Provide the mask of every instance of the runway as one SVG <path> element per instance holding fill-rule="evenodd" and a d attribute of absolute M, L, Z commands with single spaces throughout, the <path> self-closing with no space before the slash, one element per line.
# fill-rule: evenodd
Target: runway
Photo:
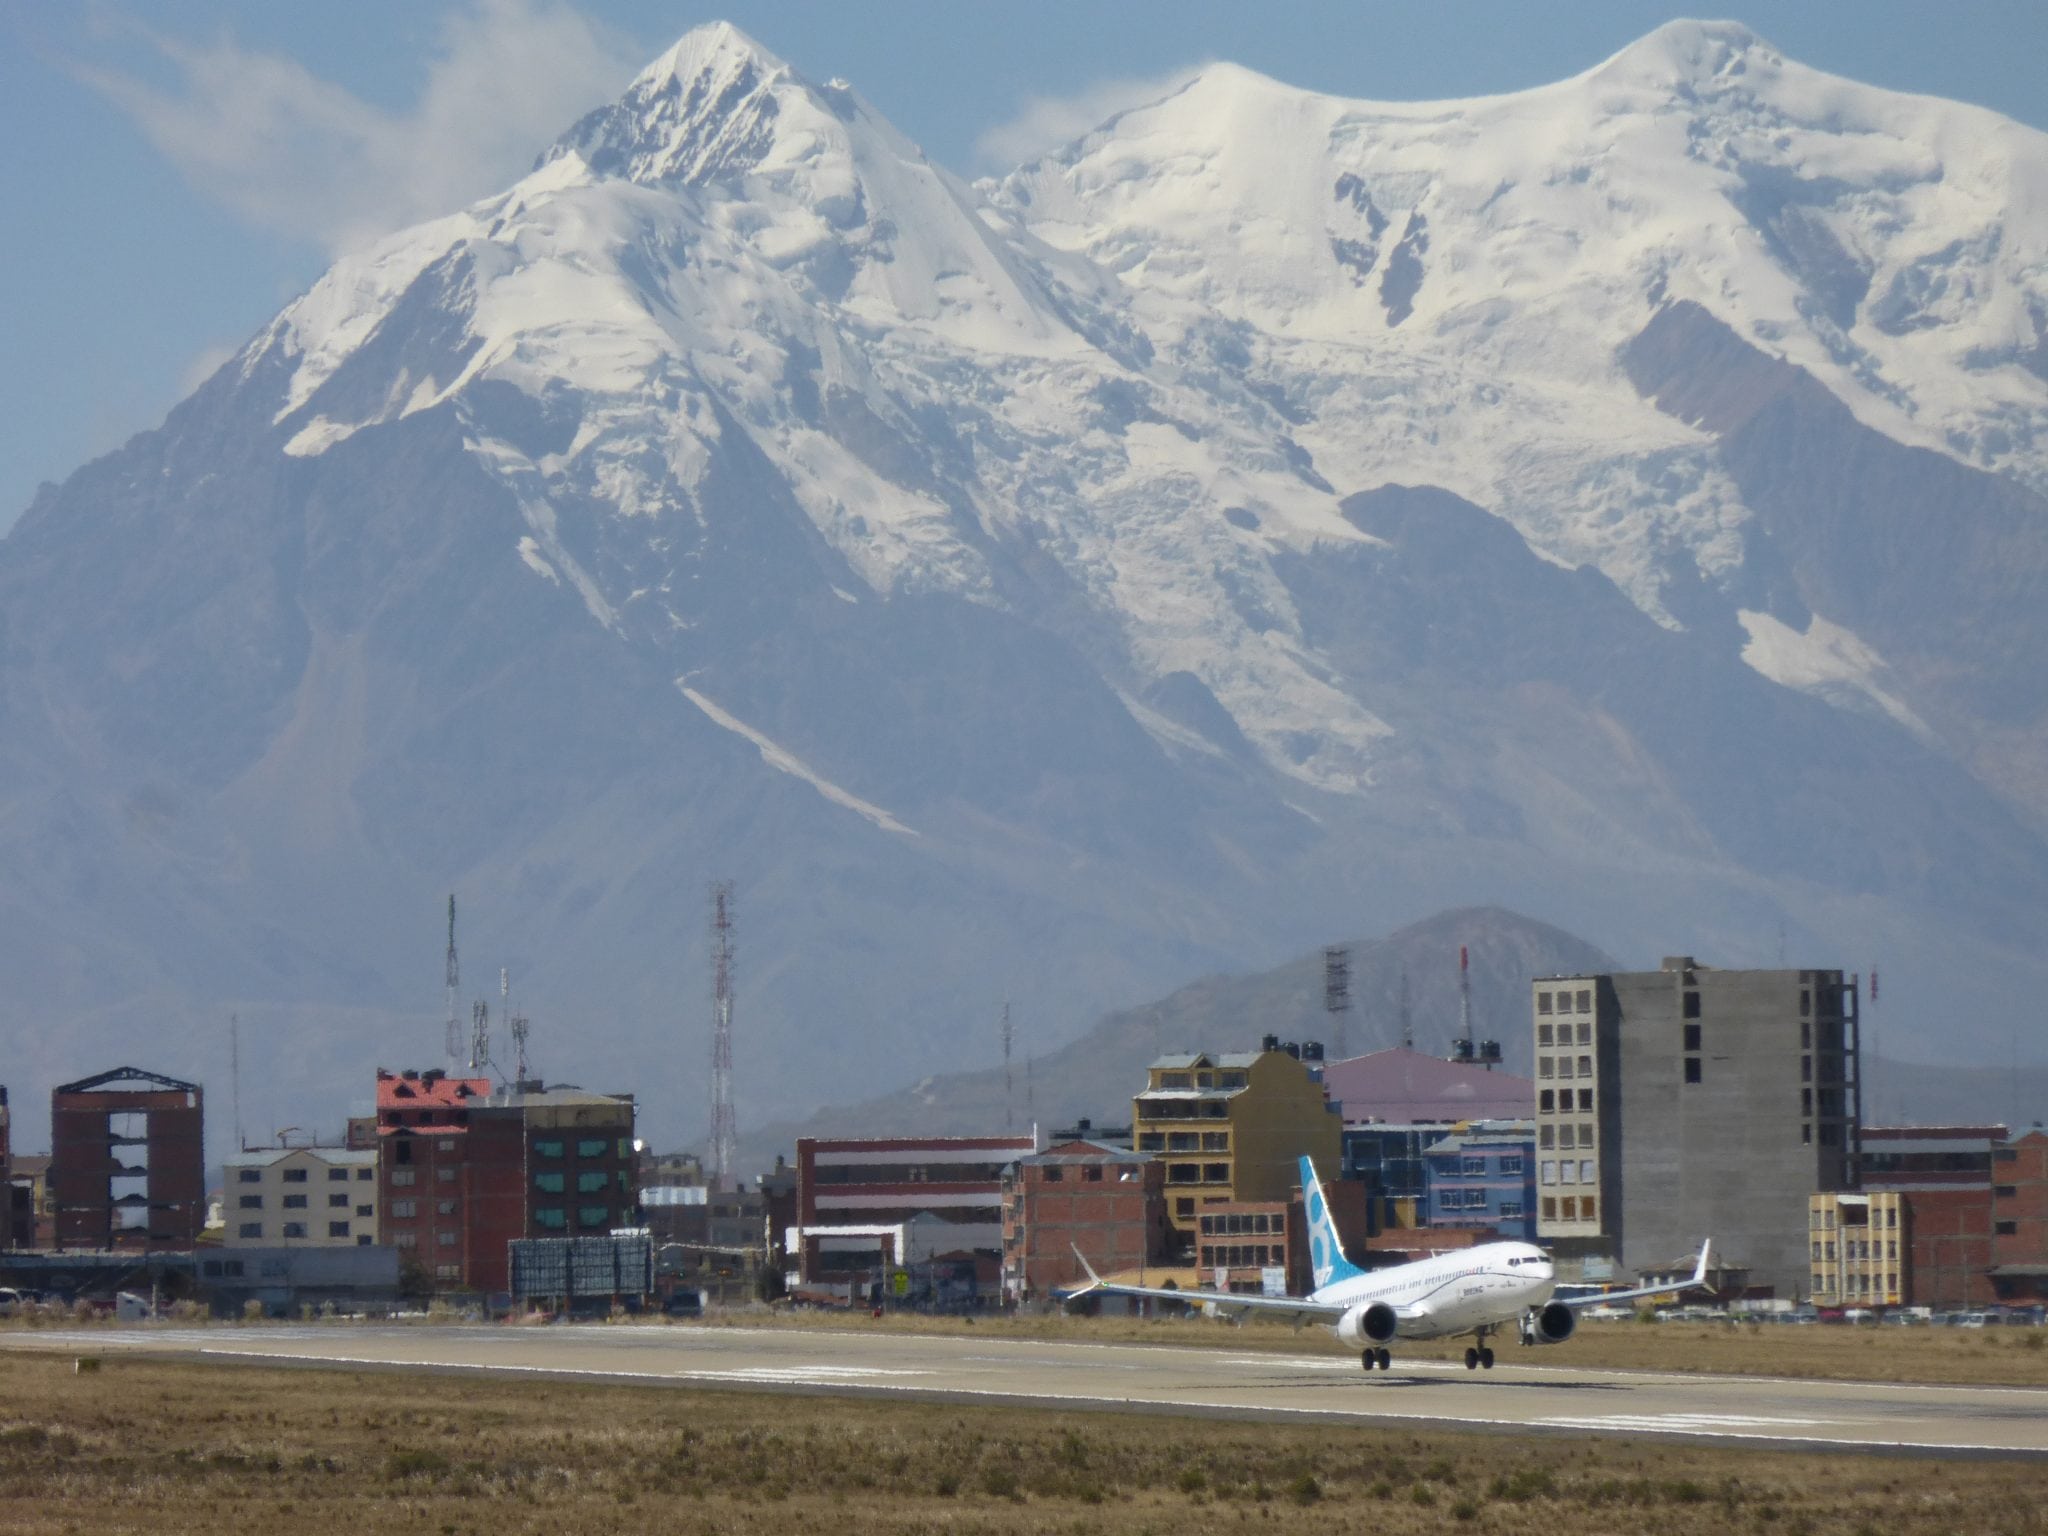
<path fill-rule="evenodd" d="M 1468 1372 L 1460 1365 L 1396 1360 L 1392 1372 L 1367 1374 L 1346 1357 L 1217 1349 L 818 1330 L 583 1325 L 530 1327 L 317 1324 L 240 1329 L 148 1327 L 0 1334 L 0 1348 L 101 1355 L 130 1352 L 232 1363 L 470 1372 L 770 1392 L 988 1402 L 1092 1410 L 1453 1427 L 1524 1433 L 1667 1437 L 1758 1446 L 1910 1451 L 1924 1454 L 2048 1456 L 2048 1389 L 1880 1384 L 1590 1370 L 1571 1366 L 1568 1345 L 1541 1352 L 1506 1349 L 1495 1371 Z"/>

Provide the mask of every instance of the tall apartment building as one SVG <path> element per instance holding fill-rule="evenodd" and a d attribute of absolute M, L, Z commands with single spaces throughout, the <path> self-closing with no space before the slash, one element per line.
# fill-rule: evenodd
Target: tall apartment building
<path fill-rule="evenodd" d="M 1809 1204 L 1809 1299 L 1818 1306 L 1880 1308 L 1905 1304 L 1909 1293 L 1911 1247 L 1903 1225 L 1904 1196 L 1895 1191 L 1864 1194 L 1832 1193 L 1812 1195 Z"/>
<path fill-rule="evenodd" d="M 496 1091 L 486 1078 L 453 1078 L 437 1070 L 394 1072 L 378 1070 L 375 1124 L 351 1126 L 352 1140 L 373 1136 L 380 1154 L 378 1217 L 383 1240 L 408 1255 L 437 1291 L 500 1293 L 509 1285 L 509 1244 L 514 1238 L 604 1234 L 638 1220 L 634 1098 L 530 1085 Z"/>
<path fill-rule="evenodd" d="M 1321 1047 L 1312 1042 L 1296 1047 L 1267 1035 L 1259 1052 L 1163 1056 L 1149 1065 L 1147 1088 L 1133 1098 L 1133 1122 L 1137 1152 L 1159 1156 L 1164 1163 L 1169 1219 L 1190 1249 L 1198 1236 L 1199 1207 L 1213 1204 L 1286 1201 L 1299 1185 L 1298 1157 L 1309 1154 L 1324 1177 L 1334 1178 L 1342 1160 L 1342 1126 L 1338 1107 L 1327 1102 L 1321 1077 Z"/>
<path fill-rule="evenodd" d="M 190 1251 L 207 1218 L 203 1149 L 203 1093 L 199 1086 L 128 1066 L 56 1087 L 51 1094 L 52 1158 L 48 1179 L 55 1216 L 54 1244 L 59 1250 Z"/>
<path fill-rule="evenodd" d="M 224 1164 L 224 1247 L 348 1247 L 377 1245 L 378 1227 L 377 1151 L 319 1147 L 246 1150 L 226 1157 Z"/>
<path fill-rule="evenodd" d="M 1681 956 L 1667 958 L 1657 971 L 1542 978 L 1531 983 L 1536 1067 L 1537 1240 L 1553 1247 L 1565 1271 L 1591 1277 L 1663 1264 L 1712 1237 L 1723 1260 L 1747 1267 L 1755 1284 L 1790 1298 L 1809 1289 L 1808 1197 L 1858 1187 L 1858 999 L 1854 983 L 1833 970 L 1717 970 Z"/>

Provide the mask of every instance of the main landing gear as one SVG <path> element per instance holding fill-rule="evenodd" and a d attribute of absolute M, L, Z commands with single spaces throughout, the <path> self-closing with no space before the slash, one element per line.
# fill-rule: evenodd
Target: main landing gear
<path fill-rule="evenodd" d="M 1385 1348 L 1366 1348 L 1361 1357 L 1363 1368 L 1370 1373 L 1376 1367 L 1382 1371 L 1390 1370 L 1391 1364 L 1390 1352 Z"/>
<path fill-rule="evenodd" d="M 1475 1335 L 1476 1343 L 1475 1347 L 1468 1347 L 1465 1353 L 1465 1365 L 1468 1370 L 1481 1368 L 1492 1369 L 1495 1363 L 1494 1353 L 1489 1346 L 1491 1328 L 1478 1330 Z"/>

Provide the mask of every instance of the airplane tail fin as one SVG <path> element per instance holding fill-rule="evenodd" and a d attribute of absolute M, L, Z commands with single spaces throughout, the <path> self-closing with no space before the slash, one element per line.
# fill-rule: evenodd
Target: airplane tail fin
<path fill-rule="evenodd" d="M 1332 1284 L 1365 1273 L 1346 1257 L 1323 1190 L 1311 1159 L 1304 1154 L 1299 1160 L 1300 1176 L 1307 1218 L 1314 1287 L 1319 1291 Z"/>

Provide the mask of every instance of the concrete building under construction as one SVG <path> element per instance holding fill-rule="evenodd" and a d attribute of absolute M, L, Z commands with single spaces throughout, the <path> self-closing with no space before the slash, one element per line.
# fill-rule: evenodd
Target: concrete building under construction
<path fill-rule="evenodd" d="M 187 1252 L 195 1246 L 207 1214 L 203 1146 L 203 1091 L 199 1086 L 132 1067 L 123 1067 L 53 1089 L 51 1105 L 52 1159 L 48 1177 L 55 1218 L 54 1245 L 62 1251 Z"/>

